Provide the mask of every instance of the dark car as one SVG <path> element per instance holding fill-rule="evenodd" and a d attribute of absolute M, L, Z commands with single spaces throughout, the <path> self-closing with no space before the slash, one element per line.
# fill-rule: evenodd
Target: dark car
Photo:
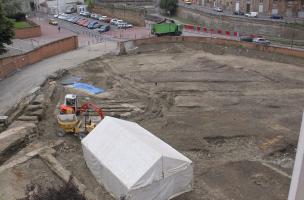
<path fill-rule="evenodd" d="M 97 21 L 94 21 L 90 22 L 87 26 L 87 28 L 92 29 L 93 29 L 95 24 L 99 24 L 98 23 Z"/>
<path fill-rule="evenodd" d="M 81 18 L 78 17 L 74 17 L 72 21 L 70 22 L 75 23 Z"/>
<path fill-rule="evenodd" d="M 92 29 L 96 29 L 101 27 L 103 25 L 99 23 L 95 23 L 92 28 Z"/>
<path fill-rule="evenodd" d="M 241 36 L 240 37 L 240 41 L 251 42 L 253 42 L 254 36 L 248 35 L 243 35 Z"/>
<path fill-rule="evenodd" d="M 274 14 L 269 17 L 272 19 L 283 19 L 283 16 L 275 14 Z"/>
<path fill-rule="evenodd" d="M 236 15 L 244 15 L 244 12 L 240 11 L 234 11 L 233 14 Z"/>
<path fill-rule="evenodd" d="M 106 32 L 110 30 L 110 25 L 103 25 L 98 29 L 96 30 L 100 33 Z"/>

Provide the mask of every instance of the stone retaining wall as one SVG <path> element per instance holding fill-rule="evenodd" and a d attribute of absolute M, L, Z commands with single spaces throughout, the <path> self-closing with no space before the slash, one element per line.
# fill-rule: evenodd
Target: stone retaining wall
<path fill-rule="evenodd" d="M 236 40 L 232 40 L 216 38 L 211 38 L 192 36 L 166 36 L 162 37 L 154 37 L 143 39 L 131 40 L 124 43 L 128 43 L 132 42 L 134 46 L 142 45 L 147 44 L 168 43 L 169 42 L 184 42 L 199 43 L 212 44 L 219 45 L 232 46 L 245 48 L 252 49 L 269 53 L 273 53 L 302 58 L 304 59 L 304 51 L 302 50 L 293 49 L 281 47 L 268 46 L 264 45 L 259 45 L 254 43 L 237 41 Z"/>

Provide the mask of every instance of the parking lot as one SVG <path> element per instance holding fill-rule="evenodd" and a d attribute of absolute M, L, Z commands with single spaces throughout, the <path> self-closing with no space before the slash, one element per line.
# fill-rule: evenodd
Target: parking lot
<path fill-rule="evenodd" d="M 73 32 L 78 35 L 85 35 L 94 38 L 98 41 L 107 40 L 112 40 L 119 41 L 124 40 L 141 38 L 145 38 L 150 36 L 150 29 L 145 27 L 138 27 L 134 26 L 131 28 L 120 29 L 115 26 L 108 23 L 103 22 L 99 20 L 90 18 L 89 17 L 81 16 L 78 14 L 67 14 L 65 15 L 65 19 L 61 19 L 57 17 L 58 24 L 61 28 L 66 29 Z M 67 21 L 68 18 L 72 18 L 73 17 L 79 17 L 82 19 L 86 19 L 90 23 L 94 21 L 99 21 L 97 22 L 104 26 L 108 25 L 110 26 L 110 30 L 106 32 L 100 33 L 99 33 L 97 29 L 90 29 L 86 27 Z"/>

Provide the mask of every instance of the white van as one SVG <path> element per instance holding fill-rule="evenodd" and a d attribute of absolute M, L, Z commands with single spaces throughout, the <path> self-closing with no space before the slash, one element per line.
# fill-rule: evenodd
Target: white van
<path fill-rule="evenodd" d="M 251 13 L 246 13 L 245 16 L 248 17 L 256 17 L 254 18 L 258 17 L 258 12 L 249 12 Z"/>

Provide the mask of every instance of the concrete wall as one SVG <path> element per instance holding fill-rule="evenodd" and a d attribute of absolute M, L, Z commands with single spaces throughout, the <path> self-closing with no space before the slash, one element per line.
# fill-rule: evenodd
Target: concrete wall
<path fill-rule="evenodd" d="M 38 25 L 35 23 L 31 21 L 27 21 L 33 26 L 31 27 L 19 29 L 15 29 L 14 32 L 15 30 L 15 38 L 18 39 L 23 39 L 37 37 L 41 36 L 41 29 L 40 25 Z"/>
<path fill-rule="evenodd" d="M 125 42 L 128 43 L 133 42 L 133 45 L 138 46 L 138 45 L 149 44 L 165 43 L 172 42 L 182 42 L 201 43 L 219 45 L 242 47 L 246 48 L 265 52 L 269 53 L 273 53 L 302 58 L 304 59 L 304 51 L 299 50 L 280 47 L 267 46 L 263 45 L 258 45 L 254 43 L 244 42 L 232 40 L 216 38 L 211 38 L 192 36 L 184 36 L 180 37 L 176 36 L 166 36 L 162 37 L 154 37 L 150 38 L 133 40 Z"/>
<path fill-rule="evenodd" d="M 281 38 L 291 39 L 293 36 L 293 39 L 304 40 L 304 25 L 296 25 L 288 23 L 280 22 L 275 22 L 267 20 L 262 20 L 243 18 L 236 17 L 230 16 L 222 16 L 220 17 L 216 15 L 212 14 L 204 13 L 191 8 L 179 7 L 177 11 L 177 16 L 181 18 L 189 19 L 197 23 L 197 25 L 204 26 L 211 28 L 220 29 L 230 31 L 235 31 L 240 33 L 261 35 L 268 36 L 283 37 Z"/>
<path fill-rule="evenodd" d="M 132 7 L 127 5 L 118 5 L 110 4 L 106 5 L 100 4 L 96 4 L 93 9 L 93 12 L 96 13 L 108 16 L 113 18 L 117 18 L 122 19 L 137 26 L 145 26 L 145 10 L 141 8 Z"/>
<path fill-rule="evenodd" d="M 26 53 L 19 55 L 3 58 L 0 59 L 0 79 L 3 79 L 17 70 L 22 68 L 28 65 L 38 62 L 42 60 L 58 54 L 60 54 L 78 48 L 78 37 L 76 36 L 72 36 L 63 39 L 46 44 L 38 48 Z"/>

